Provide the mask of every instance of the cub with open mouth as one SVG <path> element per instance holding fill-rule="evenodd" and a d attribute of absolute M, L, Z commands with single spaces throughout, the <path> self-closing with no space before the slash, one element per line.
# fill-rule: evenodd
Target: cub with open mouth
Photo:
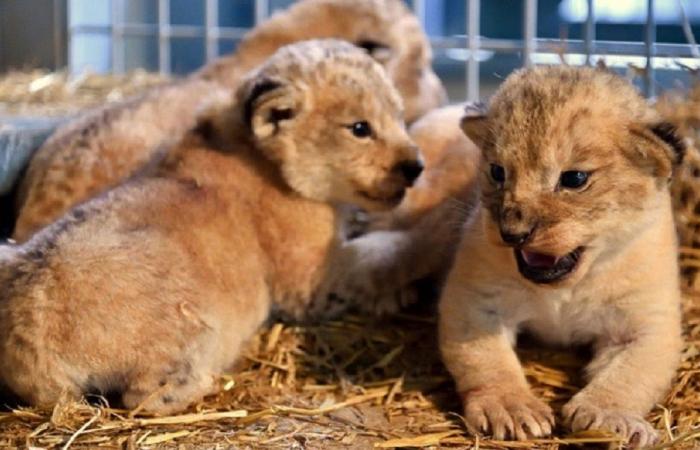
<path fill-rule="evenodd" d="M 440 307 L 440 343 L 444 360 L 464 401 L 466 423 L 473 431 L 490 432 L 496 439 L 538 437 L 550 434 L 555 421 L 550 407 L 531 393 L 513 347 L 518 330 L 526 330 L 546 343 L 560 345 L 593 344 L 594 356 L 586 370 L 588 384 L 563 407 L 564 422 L 574 430 L 603 429 L 619 434 L 636 447 L 656 441 L 656 433 L 644 417 L 668 387 L 678 365 L 681 345 L 677 248 L 668 187 L 674 166 L 682 160 L 683 143 L 628 82 L 608 72 L 587 68 L 549 67 L 519 71 L 504 82 L 485 115 L 463 119 L 462 130 L 482 148 L 481 205 L 467 224 L 456 260 L 443 292 Z"/>

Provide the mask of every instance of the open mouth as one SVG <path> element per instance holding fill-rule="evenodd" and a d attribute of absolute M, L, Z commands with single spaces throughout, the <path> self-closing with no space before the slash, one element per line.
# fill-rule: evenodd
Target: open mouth
<path fill-rule="evenodd" d="M 561 257 L 528 251 L 524 249 L 516 249 L 514 250 L 519 271 L 523 276 L 529 280 L 539 284 L 548 284 L 557 282 L 562 280 L 574 272 L 578 265 L 585 247 L 578 247 L 577 249 Z"/>

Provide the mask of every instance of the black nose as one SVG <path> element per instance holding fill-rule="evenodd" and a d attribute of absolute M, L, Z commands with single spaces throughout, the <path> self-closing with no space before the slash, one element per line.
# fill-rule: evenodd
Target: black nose
<path fill-rule="evenodd" d="M 418 160 L 407 160 L 401 162 L 396 165 L 395 170 L 398 170 L 406 180 L 410 187 L 420 175 L 424 168 L 423 164 Z"/>
<path fill-rule="evenodd" d="M 520 246 L 524 244 L 530 237 L 532 233 L 532 230 L 524 233 L 514 233 L 516 234 L 511 233 L 501 230 L 501 236 L 503 241 L 507 244 L 513 246 Z"/>

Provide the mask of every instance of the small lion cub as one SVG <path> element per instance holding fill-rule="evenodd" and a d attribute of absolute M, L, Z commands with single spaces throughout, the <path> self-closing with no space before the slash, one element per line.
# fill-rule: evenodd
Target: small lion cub
<path fill-rule="evenodd" d="M 331 271 L 347 271 L 332 258 L 355 254 L 367 273 L 392 272 L 394 252 L 390 242 L 382 248 L 384 257 L 368 264 L 363 251 L 381 252 L 374 247 L 357 248 L 335 236 L 341 217 L 338 205 L 353 204 L 374 212 L 394 208 L 422 171 L 419 150 L 409 137 L 402 119 L 402 101 L 383 68 L 361 49 L 340 40 L 308 40 L 283 47 L 246 77 L 233 98 L 172 149 L 153 175 L 145 174 L 83 204 L 21 245 L 0 247 L 0 383 L 31 405 L 52 405 L 63 393 L 75 397 L 88 393 L 119 393 L 124 406 L 166 415 L 185 408 L 216 388 L 216 376 L 236 362 L 243 345 L 274 310 L 287 316 L 304 317 L 315 292 Z"/>
<path fill-rule="evenodd" d="M 633 446 L 645 446 L 656 440 L 656 433 L 644 417 L 669 386 L 680 358 L 680 297 L 676 242 L 668 185 L 675 164 L 680 163 L 685 148 L 671 126 L 662 121 L 628 82 L 610 73 L 590 68 L 544 67 L 516 72 L 504 82 L 484 116 L 464 118 L 461 128 L 482 148 L 481 205 L 467 224 L 460 247 L 440 302 L 440 343 L 442 355 L 463 399 L 466 423 L 472 431 L 490 432 L 496 439 L 524 439 L 549 435 L 555 422 L 550 407 L 531 393 L 513 347 L 518 331 L 528 331 L 546 343 L 559 345 L 592 344 L 595 355 L 586 370 L 588 384 L 563 407 L 564 422 L 573 430 L 602 429 L 622 435 Z"/>

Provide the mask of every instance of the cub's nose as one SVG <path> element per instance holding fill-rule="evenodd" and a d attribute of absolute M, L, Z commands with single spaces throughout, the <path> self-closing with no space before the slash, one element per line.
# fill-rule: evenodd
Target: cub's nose
<path fill-rule="evenodd" d="M 513 246 L 521 246 L 528 241 L 532 233 L 532 230 L 522 233 L 509 233 L 508 231 L 501 229 L 500 232 L 503 241 L 507 244 Z"/>
<path fill-rule="evenodd" d="M 394 167 L 394 171 L 400 172 L 407 182 L 408 186 L 412 186 L 415 181 L 420 175 L 423 171 L 424 167 L 423 163 L 419 160 L 407 160 L 400 162 Z"/>

